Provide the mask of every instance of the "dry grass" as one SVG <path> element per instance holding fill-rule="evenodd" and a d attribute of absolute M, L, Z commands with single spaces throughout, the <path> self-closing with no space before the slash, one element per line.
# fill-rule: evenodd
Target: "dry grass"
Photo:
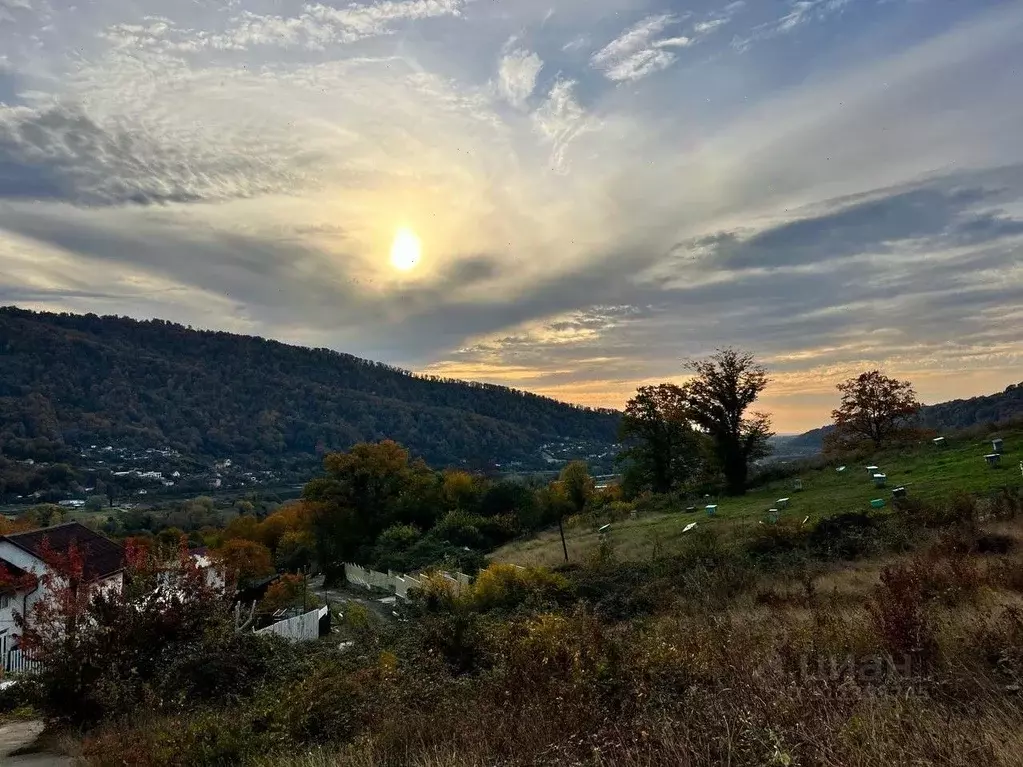
<path fill-rule="evenodd" d="M 695 599 L 688 571 L 663 570 L 665 594 L 653 614 L 630 620 L 605 620 L 584 606 L 533 608 L 508 615 L 480 614 L 465 604 L 424 614 L 397 635 L 365 635 L 347 656 L 361 665 L 324 671 L 316 680 L 303 679 L 301 695 L 289 687 L 268 689 L 263 696 L 189 722 L 188 716 L 112 727 L 93 736 L 85 751 L 96 764 L 163 765 L 246 763 L 267 767 L 548 767 L 647 767 L 733 765 L 737 767 L 888 767 L 898 765 L 965 767 L 1023 765 L 1023 523 L 1018 519 L 969 533 L 940 534 L 914 552 L 843 565 L 815 563 L 763 577 L 746 588 L 709 600 Z M 977 553 L 981 534 L 996 532 L 1018 543 L 1006 553 Z M 633 588 L 634 571 L 611 564 L 600 576 Z M 332 720 L 351 716 L 355 726 L 343 736 L 325 734 Z M 222 741 L 238 749 L 225 759 Z M 183 726 L 195 731 L 182 739 Z"/>

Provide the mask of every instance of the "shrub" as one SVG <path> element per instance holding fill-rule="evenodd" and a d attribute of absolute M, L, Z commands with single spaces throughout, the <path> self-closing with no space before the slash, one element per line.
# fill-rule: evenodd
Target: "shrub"
<path fill-rule="evenodd" d="M 432 537 L 457 546 L 466 546 L 472 548 L 482 548 L 485 543 L 485 537 L 481 531 L 484 519 L 480 516 L 458 511 L 451 511 L 430 531 Z"/>
<path fill-rule="evenodd" d="M 632 563 L 621 563 L 607 567 L 574 569 L 569 574 L 577 597 L 589 603 L 595 613 L 600 619 L 611 622 L 625 621 L 634 617 L 652 614 L 659 603 L 657 597 L 662 585 L 650 579 L 650 566 Z"/>
<path fill-rule="evenodd" d="M 810 537 L 810 531 L 793 518 L 780 519 L 777 524 L 758 525 L 747 546 L 747 552 L 756 557 L 770 557 L 775 558 L 806 550 Z"/>
<path fill-rule="evenodd" d="M 933 627 L 925 605 L 925 584 L 921 569 L 915 567 L 898 566 L 885 568 L 882 572 L 880 581 L 867 607 L 875 630 L 886 650 L 897 659 L 911 658 L 918 665 L 926 665 L 932 660 L 937 648 Z"/>
<path fill-rule="evenodd" d="M 978 520 L 978 508 L 976 499 L 967 493 L 959 493 L 939 503 L 928 502 L 917 499 L 904 498 L 899 507 L 904 523 L 911 528 L 946 529 L 956 527 L 971 531 L 975 530 Z"/>
<path fill-rule="evenodd" d="M 878 538 L 878 526 L 875 519 L 867 512 L 847 512 L 822 519 L 816 523 L 808 537 L 808 543 L 813 552 L 821 558 L 850 560 L 859 558 L 867 554 Z"/>
<path fill-rule="evenodd" d="M 82 558 L 72 549 L 65 558 L 47 555 L 50 570 L 41 578 L 46 597 L 35 604 L 29 620 L 20 619 L 24 644 L 40 662 L 40 670 L 32 677 L 36 703 L 48 718 L 86 725 L 106 718 L 185 705 L 193 698 L 231 698 L 249 691 L 275 663 L 267 657 L 273 647 L 257 636 L 236 634 L 229 602 L 212 587 L 185 551 L 176 568 L 160 572 L 152 561 L 129 547 L 123 589 L 93 593 L 81 582 Z"/>
<path fill-rule="evenodd" d="M 475 609 L 483 611 L 500 609 L 509 610 L 526 603 L 534 605 L 556 603 L 565 599 L 569 593 L 568 581 L 562 576 L 543 568 L 523 568 L 512 565 L 494 563 L 479 573 L 472 587 L 471 596 L 472 604 Z"/>
<path fill-rule="evenodd" d="M 1003 520 L 1014 519 L 1023 511 L 1023 492 L 1018 488 L 1014 488 L 1006 487 L 997 492 L 990 500 L 991 513 L 994 518 Z"/>

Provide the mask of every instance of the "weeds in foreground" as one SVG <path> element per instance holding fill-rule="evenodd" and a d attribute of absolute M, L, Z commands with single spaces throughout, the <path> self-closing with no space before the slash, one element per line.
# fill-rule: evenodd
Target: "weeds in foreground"
<path fill-rule="evenodd" d="M 558 574 L 497 566 L 478 582 L 478 588 L 461 598 L 441 589 L 427 594 L 407 624 L 347 627 L 354 645 L 340 653 L 335 642 L 295 650 L 286 670 L 249 681 L 245 697 L 105 722 L 87 735 L 83 753 L 92 764 L 150 766 L 220 764 L 462 767 L 735 765 L 845 766 L 1018 764 L 1023 740 L 1023 566 L 1016 552 L 1020 526 L 1004 519 L 988 530 L 977 506 L 958 502 L 940 510 L 920 507 L 903 518 L 849 517 L 822 528 L 754 531 L 756 538 L 727 541 L 705 531 L 690 537 L 679 555 L 643 563 L 623 563 L 608 555 Z M 841 561 L 860 552 L 884 552 L 872 579 L 842 569 Z M 912 532 L 912 551 L 893 556 L 893 533 Z M 847 577 L 857 585 L 840 598 L 820 584 Z"/>

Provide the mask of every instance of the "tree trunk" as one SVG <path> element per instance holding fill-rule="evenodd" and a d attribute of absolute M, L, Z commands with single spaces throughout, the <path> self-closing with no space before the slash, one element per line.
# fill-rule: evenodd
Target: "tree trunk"
<path fill-rule="evenodd" d="M 564 559 L 567 564 L 569 560 L 563 525 L 563 519 L 560 515 L 558 521 L 559 527 L 559 531 L 563 548 Z"/>

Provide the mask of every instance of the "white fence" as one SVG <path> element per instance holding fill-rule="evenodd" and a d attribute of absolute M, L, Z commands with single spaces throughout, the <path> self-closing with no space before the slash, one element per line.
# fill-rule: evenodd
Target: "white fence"
<path fill-rule="evenodd" d="M 33 659 L 26 655 L 23 650 L 14 649 L 7 652 L 3 657 L 3 670 L 5 675 L 9 675 L 31 673 L 37 670 L 40 665 L 39 661 Z"/>
<path fill-rule="evenodd" d="M 407 599 L 409 591 L 418 587 L 423 583 L 424 575 L 408 575 L 391 572 L 385 573 L 375 571 L 350 563 L 345 563 L 345 570 L 346 579 L 350 584 L 364 587 L 368 589 L 374 588 L 389 592 L 403 599 Z M 444 572 L 439 574 L 452 583 L 455 593 L 459 593 L 470 585 L 470 576 L 459 572 L 452 574 Z"/>
<path fill-rule="evenodd" d="M 313 640 L 319 637 L 319 627 L 321 618 L 327 615 L 328 608 L 326 606 L 298 616 L 276 623 L 255 632 L 257 634 L 274 634 L 293 641 Z"/>

